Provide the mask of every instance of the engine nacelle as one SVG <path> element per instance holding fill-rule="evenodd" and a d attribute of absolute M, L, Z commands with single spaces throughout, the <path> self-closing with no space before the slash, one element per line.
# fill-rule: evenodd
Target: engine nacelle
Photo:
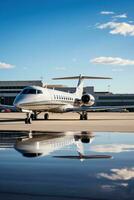
<path fill-rule="evenodd" d="M 85 105 L 92 106 L 95 102 L 95 98 L 90 94 L 84 94 L 81 99 L 82 103 Z"/>

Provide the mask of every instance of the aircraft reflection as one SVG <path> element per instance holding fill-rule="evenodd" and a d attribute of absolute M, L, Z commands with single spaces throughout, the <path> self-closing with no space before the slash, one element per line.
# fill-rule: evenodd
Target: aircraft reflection
<path fill-rule="evenodd" d="M 75 150 L 76 148 L 77 155 L 56 155 L 52 156 L 55 158 L 70 159 L 78 159 L 82 161 L 86 159 L 105 159 L 113 157 L 109 155 L 85 155 L 85 144 L 89 146 L 93 141 L 96 137 L 90 132 L 84 132 L 86 131 L 80 132 L 74 132 L 76 133 L 70 132 L 61 132 L 55 133 L 51 132 L 37 133 L 30 131 L 29 133 L 27 132 L 23 132 L 23 134 L 19 133 L 13 133 L 7 134 L 5 133 L 4 135 L 0 133 L 0 148 L 13 148 L 20 153 L 25 157 L 33 158 L 36 157 L 43 156 L 47 156 L 61 149 L 61 153 L 63 148 L 72 145 L 74 145 Z M 63 151 L 65 152 L 63 153 L 67 152 L 69 151 Z"/>
<path fill-rule="evenodd" d="M 93 141 L 95 138 L 95 136 L 90 132 L 89 132 L 84 131 L 84 132 L 79 133 L 81 134 L 75 134 L 74 137 L 74 142 L 73 142 L 76 147 L 76 152 L 77 150 L 78 155 L 73 155 L 57 156 L 52 156 L 56 158 L 72 159 L 78 159 L 82 161 L 86 159 L 105 159 L 110 158 L 113 156 L 105 155 L 85 155 L 84 150 L 84 146 L 85 148 L 84 144 L 88 144 L 90 145 Z"/>

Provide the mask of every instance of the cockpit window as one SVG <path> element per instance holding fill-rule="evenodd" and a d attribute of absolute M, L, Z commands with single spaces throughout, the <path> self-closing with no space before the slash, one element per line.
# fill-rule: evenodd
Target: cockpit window
<path fill-rule="evenodd" d="M 42 90 L 37 90 L 37 94 L 43 94 Z"/>
<path fill-rule="evenodd" d="M 36 90 L 34 89 L 24 89 L 22 93 L 23 94 L 36 94 Z"/>
<path fill-rule="evenodd" d="M 41 90 L 31 89 L 24 89 L 22 92 L 22 94 L 42 94 L 43 92 Z"/>

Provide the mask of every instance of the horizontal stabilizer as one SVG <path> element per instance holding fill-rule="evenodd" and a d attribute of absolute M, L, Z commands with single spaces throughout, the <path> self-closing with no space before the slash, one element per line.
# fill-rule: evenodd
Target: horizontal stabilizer
<path fill-rule="evenodd" d="M 66 159 L 64 158 L 71 159 L 109 159 L 113 157 L 109 155 L 86 155 L 80 156 L 82 157 L 75 155 L 77 156 L 73 155 L 75 156 L 69 155 L 70 156 L 66 155 L 68 156 L 53 156 L 53 157 L 58 158 L 62 158 Z"/>
<path fill-rule="evenodd" d="M 66 77 L 64 77 L 53 78 L 53 80 L 64 80 L 77 79 L 113 79 L 109 77 L 103 77 L 89 76 L 80 76 L 82 75 L 78 76 Z"/>

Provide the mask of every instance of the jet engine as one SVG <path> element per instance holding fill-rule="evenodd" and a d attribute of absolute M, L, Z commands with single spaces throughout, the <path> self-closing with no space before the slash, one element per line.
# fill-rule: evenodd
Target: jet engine
<path fill-rule="evenodd" d="M 90 94 L 84 94 L 81 99 L 81 100 L 83 104 L 83 105 L 92 106 L 95 102 L 95 98 Z"/>

